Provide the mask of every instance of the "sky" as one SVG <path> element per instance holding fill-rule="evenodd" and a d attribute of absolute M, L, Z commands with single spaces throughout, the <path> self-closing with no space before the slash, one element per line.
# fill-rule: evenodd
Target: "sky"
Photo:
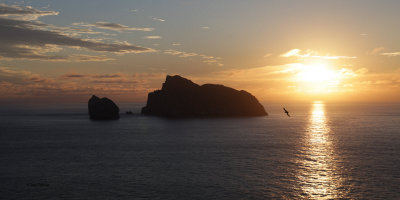
<path fill-rule="evenodd" d="M 262 102 L 305 102 L 319 100 L 337 102 L 400 102 L 400 14 L 400 0 L 254 0 L 250 1 L 228 0 L 145 0 L 99 0 L 95 1 L 81 0 L 39 0 L 14 1 L 0 0 L 0 102 L 6 105 L 14 103 L 77 103 L 86 102 L 92 94 L 109 97 L 117 102 L 146 102 L 147 93 L 160 88 L 166 76 L 178 74 L 200 84 L 210 83 L 221 84 L 252 93 Z"/>

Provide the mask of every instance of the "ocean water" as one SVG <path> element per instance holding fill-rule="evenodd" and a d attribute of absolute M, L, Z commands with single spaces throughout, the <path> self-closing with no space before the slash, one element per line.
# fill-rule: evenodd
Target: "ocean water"
<path fill-rule="evenodd" d="M 122 114 L 119 121 L 89 121 L 86 111 L 86 104 L 27 108 L 0 108 L 0 199 L 185 199 L 390 199 L 400 199 L 400 104 L 330 104 L 322 102 L 314 102 L 309 104 L 295 104 L 285 105 L 293 117 L 286 117 L 280 105 L 266 104 L 265 106 L 270 115 L 265 117 L 174 120 L 147 116 Z M 141 104 L 120 104 L 122 113 L 129 110 L 139 114 Z"/>

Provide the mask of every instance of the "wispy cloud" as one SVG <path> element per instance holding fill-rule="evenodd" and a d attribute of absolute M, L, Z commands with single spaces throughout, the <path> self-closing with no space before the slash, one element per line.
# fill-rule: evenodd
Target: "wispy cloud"
<path fill-rule="evenodd" d="M 211 28 L 207 26 L 202 26 L 201 28 L 207 30 Z"/>
<path fill-rule="evenodd" d="M 400 52 L 389 52 L 385 53 L 381 53 L 381 55 L 386 56 L 392 57 L 399 56 L 400 56 Z"/>
<path fill-rule="evenodd" d="M 282 56 L 280 57 L 291 57 L 308 58 L 327 59 L 354 59 L 358 57 L 352 56 L 340 56 L 325 54 L 327 55 L 319 55 L 319 53 L 315 51 L 310 50 L 306 50 L 306 52 L 302 54 L 303 51 L 299 49 L 293 49 L 280 55 Z"/>
<path fill-rule="evenodd" d="M 116 79 L 124 77 L 126 77 L 126 75 L 121 73 L 109 74 L 84 74 L 73 73 L 69 74 L 65 74 L 60 77 L 63 79 L 74 79 L 85 78 L 102 79 Z"/>
<path fill-rule="evenodd" d="M 376 47 L 378 48 L 374 48 L 369 54 L 371 55 L 375 55 L 381 52 L 386 48 L 383 47 Z"/>
<path fill-rule="evenodd" d="M 271 53 L 267 53 L 262 57 L 271 57 L 273 55 Z"/>
<path fill-rule="evenodd" d="M 159 36 L 145 36 L 146 39 L 160 39 L 163 37 Z"/>
<path fill-rule="evenodd" d="M 74 73 L 65 74 L 58 77 L 53 77 L 51 78 L 42 76 L 33 72 L 6 67 L 0 67 L 0 96 L 6 97 L 1 100 L 8 99 L 33 98 L 40 98 L 51 99 L 56 97 L 71 98 L 75 98 L 87 99 L 92 94 L 100 94 L 125 96 L 131 100 L 136 98 L 142 101 L 144 100 L 148 92 L 156 89 L 156 86 L 152 84 L 157 82 L 157 87 L 160 81 L 165 78 L 165 73 L 138 73 L 130 74 L 122 73 L 100 74 Z"/>
<path fill-rule="evenodd" d="M 71 24 L 74 26 L 87 27 L 93 27 L 103 29 L 111 30 L 120 32 L 125 31 L 152 31 L 155 29 L 153 28 L 130 27 L 125 25 L 115 23 L 107 22 L 97 22 L 93 24 L 84 23 L 82 22 L 78 22 L 80 23 L 75 23 Z"/>
<path fill-rule="evenodd" d="M 51 15 L 58 15 L 59 13 L 60 12 L 50 11 L 43 11 L 35 9 L 29 6 L 23 7 L 25 6 L 20 6 L 8 5 L 0 3 L 0 16 L 3 17 L 9 17 L 24 20 L 34 20 L 39 18 L 39 17 Z"/>
<path fill-rule="evenodd" d="M 221 58 L 219 57 L 210 56 L 202 54 L 192 52 L 188 52 L 180 51 L 172 49 L 169 49 L 164 51 L 165 54 L 176 56 L 183 58 L 194 57 L 198 57 L 202 59 L 202 62 L 209 64 L 214 64 L 218 66 L 222 66 L 224 65 L 220 62 Z"/>
<path fill-rule="evenodd" d="M 113 58 L 110 58 L 106 56 L 96 56 L 80 54 L 71 54 L 73 55 L 66 56 L 66 58 L 59 61 L 74 62 L 101 62 L 105 61 L 114 60 Z"/>
<path fill-rule="evenodd" d="M 166 50 L 164 52 L 165 54 L 174 55 L 180 55 L 184 53 L 184 52 L 171 49 Z"/>
<path fill-rule="evenodd" d="M 160 18 L 152 17 L 150 18 L 156 21 L 164 22 L 167 20 Z"/>
<path fill-rule="evenodd" d="M 47 84 L 55 82 L 54 81 L 54 80 L 50 78 L 45 78 L 40 76 L 40 75 L 24 70 L 16 70 L 11 68 L 5 67 L 0 67 L 0 83 L 7 83 L 15 85 L 23 85 L 27 83 L 28 82 L 32 84 L 37 83 L 43 83 Z"/>
<path fill-rule="evenodd" d="M 285 53 L 281 54 L 281 57 L 287 57 L 298 56 L 301 51 L 302 50 L 297 49 L 293 49 Z"/>
<path fill-rule="evenodd" d="M 196 56 L 199 54 L 195 53 L 189 53 L 181 51 L 174 50 L 172 49 L 167 49 L 169 50 L 165 50 L 164 53 L 167 54 L 172 55 L 176 55 L 180 57 L 184 57 L 183 58 Z"/>

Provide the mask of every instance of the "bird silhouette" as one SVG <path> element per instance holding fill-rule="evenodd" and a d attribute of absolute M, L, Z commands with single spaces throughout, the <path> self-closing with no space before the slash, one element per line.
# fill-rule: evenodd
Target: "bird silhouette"
<path fill-rule="evenodd" d="M 288 111 L 283 107 L 284 112 L 285 112 L 288 117 L 291 117 Z"/>

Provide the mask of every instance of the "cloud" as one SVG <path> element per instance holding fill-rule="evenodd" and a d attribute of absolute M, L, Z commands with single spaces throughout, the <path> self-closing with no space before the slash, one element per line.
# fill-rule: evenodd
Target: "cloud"
<path fill-rule="evenodd" d="M 281 57 L 287 57 L 298 56 L 301 50 L 297 49 L 293 49 L 283 54 L 281 54 Z"/>
<path fill-rule="evenodd" d="M 74 48 L 79 50 L 83 50 L 95 52 L 103 52 L 119 54 L 132 53 L 153 52 L 154 50 L 150 48 L 142 47 L 133 45 L 127 42 L 119 42 L 117 41 L 105 43 L 98 39 L 83 39 L 81 34 L 99 34 L 99 32 L 95 32 L 89 29 L 80 29 L 68 27 L 58 27 L 35 20 L 39 17 L 50 15 L 57 15 L 59 12 L 49 11 L 43 11 L 35 9 L 31 7 L 17 6 L 10 6 L 0 3 L 0 59 L 21 59 L 51 61 L 100 61 L 113 60 L 103 55 L 98 56 L 81 54 L 64 55 L 62 51 L 66 48 Z M 133 30 L 134 28 L 125 26 L 120 24 L 116 24 L 105 22 L 99 22 L 94 25 L 105 28 L 124 30 Z M 149 29 L 141 29 L 144 31 Z"/>
<path fill-rule="evenodd" d="M 58 52 L 62 49 L 55 45 L 46 44 L 42 46 L 16 45 L 12 48 L 8 50 L 3 48 L 5 47 L 0 47 L 0 59 L 17 59 L 40 60 L 53 61 L 76 62 L 103 61 L 114 60 L 111 58 L 109 58 L 103 55 L 97 56 L 81 54 L 61 55 L 52 55 L 48 53 L 53 53 Z"/>
<path fill-rule="evenodd" d="M 19 59 L 51 60 L 55 61 L 68 59 L 70 57 L 68 56 L 48 54 L 50 52 L 57 52 L 61 50 L 61 47 L 82 48 L 93 51 L 98 52 L 123 53 L 133 53 L 150 52 L 155 51 L 152 49 L 133 45 L 127 42 L 123 42 L 105 43 L 100 41 L 84 39 L 69 36 L 58 30 L 47 30 L 53 28 L 40 22 L 29 21 L 1 18 L 0 19 L 0 58 Z M 82 56 L 78 56 L 83 60 L 89 61 L 90 60 L 97 60 L 101 59 L 100 57 Z"/>
<path fill-rule="evenodd" d="M 79 23 L 75 23 L 71 24 L 74 26 L 89 27 L 93 27 L 103 29 L 111 30 L 120 32 L 125 31 L 145 31 L 147 32 L 152 31 L 155 29 L 153 28 L 143 28 L 133 27 L 129 27 L 125 25 L 115 23 L 107 22 L 97 22 L 93 24 L 90 24 L 81 22 Z"/>
<path fill-rule="evenodd" d="M 165 22 L 166 20 L 161 18 L 151 17 L 151 19 L 162 22 Z"/>
<path fill-rule="evenodd" d="M 223 65 L 220 61 L 221 58 L 219 57 L 209 56 L 202 54 L 200 54 L 192 52 L 188 52 L 180 51 L 172 49 L 169 49 L 164 51 L 165 54 L 176 56 L 183 58 L 194 57 L 198 57 L 202 59 L 202 62 L 209 64 L 215 64 L 219 66 L 223 66 Z"/>
<path fill-rule="evenodd" d="M 354 59 L 358 57 L 352 56 L 337 56 L 326 54 L 328 55 L 319 55 L 319 53 L 311 50 L 305 50 L 307 51 L 303 54 L 301 54 L 302 50 L 298 49 L 293 49 L 280 55 L 282 57 L 289 57 L 308 58 L 325 59 L 329 60 L 334 59 L 334 60 L 339 59 Z"/>
<path fill-rule="evenodd" d="M 15 70 L 10 68 L 4 67 L 0 67 L 0 83 L 4 83 L 5 82 L 19 85 L 21 84 L 25 84 L 26 82 L 37 83 L 50 83 L 54 82 L 53 79 L 45 78 L 44 78 L 37 74 L 28 71 L 22 70 Z"/>
<path fill-rule="evenodd" d="M 376 47 L 378 48 L 374 48 L 370 53 L 370 55 L 375 55 L 381 52 L 386 48 L 383 47 Z"/>
<path fill-rule="evenodd" d="M 0 3 L 0 16 L 3 17 L 8 17 L 25 20 L 35 20 L 39 18 L 39 17 L 51 15 L 57 15 L 60 13 L 53 11 L 43 11 L 35 9 L 29 6 L 24 7 L 22 6 L 11 6 L 4 4 Z"/>
<path fill-rule="evenodd" d="M 316 71 L 320 70 L 319 68 L 324 66 L 316 65 L 312 65 L 300 63 L 289 63 L 291 64 L 287 64 L 279 66 L 275 66 L 267 68 L 265 68 L 267 74 L 271 75 L 284 74 L 295 75 L 301 73 L 305 71 L 309 72 L 310 71 Z M 349 68 L 345 68 L 343 67 L 341 68 L 334 68 L 327 70 L 325 70 L 331 73 L 336 75 L 341 78 L 348 78 L 357 76 L 368 72 L 368 69 L 364 68 L 360 68 L 355 71 Z"/>
<path fill-rule="evenodd" d="M 67 79 L 82 78 L 87 77 L 87 75 L 79 74 L 65 74 L 61 76 L 63 79 Z"/>
<path fill-rule="evenodd" d="M 125 77 L 127 75 L 121 74 L 123 73 L 107 74 L 82 74 L 73 73 L 69 74 L 65 74 L 60 77 L 63 79 L 72 79 L 85 78 L 102 79 L 112 79 Z"/>
<path fill-rule="evenodd" d="M 165 54 L 174 55 L 184 58 L 189 57 L 197 56 L 199 54 L 195 53 L 189 53 L 181 51 L 173 50 L 174 49 L 169 49 L 164 51 Z"/>
<path fill-rule="evenodd" d="M 211 28 L 207 26 L 203 26 L 200 28 L 208 30 L 209 29 Z"/>
<path fill-rule="evenodd" d="M 159 36 L 145 36 L 146 39 L 160 39 L 163 37 Z"/>
<path fill-rule="evenodd" d="M 390 52 L 386 53 L 381 53 L 381 55 L 386 56 L 392 57 L 399 56 L 400 56 L 400 52 Z"/>
<path fill-rule="evenodd" d="M 184 52 L 171 49 L 166 50 L 164 52 L 165 54 L 174 55 L 179 55 L 183 53 L 184 53 Z"/>
<path fill-rule="evenodd" d="M 55 98 L 61 98 L 61 101 L 68 99 L 74 99 L 87 100 L 91 94 L 118 96 L 129 101 L 135 100 L 144 101 L 147 96 L 147 93 L 156 89 L 161 81 L 165 78 L 165 73 L 139 73 L 129 74 L 123 73 L 101 74 L 73 73 L 66 74 L 56 77 L 51 78 L 42 76 L 33 72 L 6 67 L 0 67 L 0 101 L 11 99 L 24 99 L 25 102 L 28 99 L 47 99 L 47 101 L 54 101 Z"/>
<path fill-rule="evenodd" d="M 271 53 L 267 53 L 262 57 L 269 57 L 273 55 Z"/>
<path fill-rule="evenodd" d="M 89 61 L 93 62 L 93 61 L 97 62 L 101 62 L 105 61 L 114 60 L 114 59 L 104 56 L 95 56 L 80 54 L 74 54 L 67 56 L 64 60 L 60 60 L 60 61 L 79 62 L 89 62 Z"/>

